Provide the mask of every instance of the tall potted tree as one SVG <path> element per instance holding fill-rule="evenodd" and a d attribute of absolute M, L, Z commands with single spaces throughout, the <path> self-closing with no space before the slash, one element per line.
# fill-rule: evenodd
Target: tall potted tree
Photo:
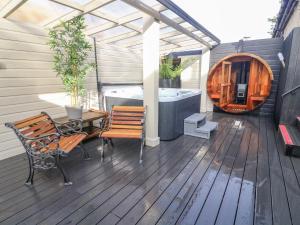
<path fill-rule="evenodd" d="M 50 48 L 54 51 L 54 69 L 62 81 L 66 91 L 70 96 L 70 105 L 65 106 L 68 115 L 70 119 L 78 119 L 82 117 L 83 102 L 82 101 L 85 91 L 84 85 L 87 73 L 94 65 L 93 63 L 89 63 L 87 58 L 92 48 L 91 44 L 87 41 L 84 33 L 85 25 L 84 16 L 79 16 L 69 21 L 64 22 L 49 31 L 50 40 L 49 43 Z"/>

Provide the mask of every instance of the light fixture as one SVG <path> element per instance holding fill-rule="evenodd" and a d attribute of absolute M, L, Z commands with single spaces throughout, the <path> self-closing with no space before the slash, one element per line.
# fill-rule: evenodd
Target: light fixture
<path fill-rule="evenodd" d="M 283 52 L 279 52 L 277 55 L 283 67 L 284 69 L 285 67 L 284 57 L 282 53 Z"/>

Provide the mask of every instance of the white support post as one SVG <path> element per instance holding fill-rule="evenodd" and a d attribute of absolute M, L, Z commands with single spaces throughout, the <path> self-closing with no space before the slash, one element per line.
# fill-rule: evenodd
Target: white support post
<path fill-rule="evenodd" d="M 213 104 L 211 100 L 207 94 L 207 81 L 209 70 L 210 54 L 210 50 L 204 50 L 202 54 L 200 62 L 201 62 L 200 71 L 200 87 L 202 92 L 201 97 L 201 104 L 200 111 L 203 112 L 213 111 Z"/>
<path fill-rule="evenodd" d="M 159 22 L 152 17 L 146 15 L 144 16 L 143 37 L 143 73 L 144 101 L 144 105 L 147 106 L 146 131 L 146 145 L 151 146 L 156 146 L 159 144 L 160 140 L 158 136 L 158 99 L 159 77 L 159 62 L 160 58 L 159 51 L 159 30 L 160 26 Z"/>

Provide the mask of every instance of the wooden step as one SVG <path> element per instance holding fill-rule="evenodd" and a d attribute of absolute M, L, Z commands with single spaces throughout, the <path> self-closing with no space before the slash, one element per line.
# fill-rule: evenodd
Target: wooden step
<path fill-rule="evenodd" d="M 292 126 L 284 124 L 280 124 L 279 127 L 279 134 L 281 138 L 284 150 L 287 156 L 288 155 L 300 155 L 300 131 L 294 126 Z"/>

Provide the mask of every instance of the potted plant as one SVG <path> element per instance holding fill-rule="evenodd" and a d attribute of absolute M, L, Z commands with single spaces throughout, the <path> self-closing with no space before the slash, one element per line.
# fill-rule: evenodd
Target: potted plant
<path fill-rule="evenodd" d="M 85 25 L 84 16 L 79 16 L 71 20 L 64 22 L 49 31 L 50 40 L 49 43 L 50 48 L 54 51 L 54 69 L 62 81 L 66 91 L 70 96 L 70 105 L 65 106 L 69 119 L 80 119 L 82 116 L 83 105 L 82 104 L 82 100 L 85 94 L 85 90 L 84 85 L 87 73 L 94 65 L 93 63 L 89 63 L 87 59 L 89 54 L 92 49 L 92 45 L 87 41 L 84 33 Z"/>
<path fill-rule="evenodd" d="M 180 88 L 181 86 L 181 82 L 180 77 L 181 73 L 183 70 L 183 68 L 180 62 L 180 60 L 175 61 L 171 58 L 169 57 L 165 57 L 165 58 L 161 60 L 160 69 L 160 84 L 159 86 L 163 88 Z"/>

